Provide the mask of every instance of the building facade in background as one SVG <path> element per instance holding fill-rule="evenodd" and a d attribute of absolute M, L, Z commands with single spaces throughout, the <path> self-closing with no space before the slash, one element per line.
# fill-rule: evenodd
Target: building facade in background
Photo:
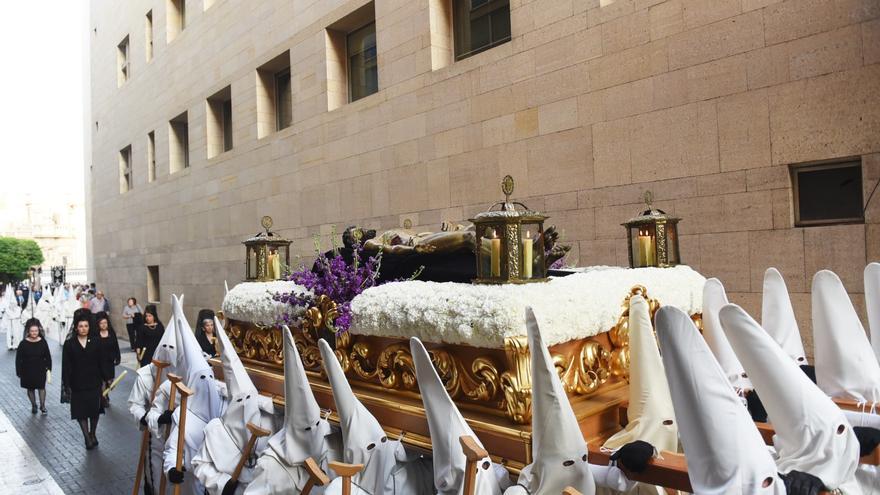
<path fill-rule="evenodd" d="M 87 175 L 91 264 L 97 281 L 115 301 L 131 295 L 160 302 L 160 312 L 167 316 L 171 293 L 186 293 L 187 314 L 221 304 L 224 279 L 232 285 L 245 277 L 243 240 L 260 230 L 260 217 L 270 214 L 279 233 L 293 240 L 296 254 L 313 255 L 313 239 L 354 224 L 379 229 L 401 227 L 408 219 L 418 231 L 439 230 L 442 221 L 462 222 L 501 198 L 499 179 L 509 173 L 517 180 L 516 198 L 549 215 L 573 247 L 568 262 L 583 265 L 626 265 L 628 248 L 621 223 L 640 212 L 645 191 L 652 191 L 656 206 L 681 217 L 681 259 L 708 277 L 720 277 L 734 301 L 759 314 L 763 271 L 773 265 L 785 275 L 809 349 L 810 277 L 824 267 L 839 273 L 858 307 L 864 306 L 862 271 L 867 261 L 880 259 L 880 199 L 871 195 L 880 178 L 880 4 L 872 0 L 478 0 L 269 0 L 253 2 L 230 0 L 92 0 L 91 5 L 91 162 Z"/>

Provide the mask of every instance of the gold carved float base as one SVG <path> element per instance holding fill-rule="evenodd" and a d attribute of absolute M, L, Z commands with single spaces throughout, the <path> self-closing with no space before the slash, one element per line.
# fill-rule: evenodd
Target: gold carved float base
<path fill-rule="evenodd" d="M 408 445 L 430 451 L 429 431 L 416 379 L 408 340 L 358 335 L 347 333 L 334 338 L 326 324 L 335 317 L 335 304 L 323 299 L 318 306 L 307 313 L 304 324 L 294 331 L 294 338 L 316 398 L 322 409 L 335 410 L 332 392 L 324 374 L 317 343 L 319 336 L 335 343 L 335 351 L 355 393 L 394 439 L 402 433 Z M 450 395 L 489 452 L 515 472 L 531 461 L 531 398 L 530 357 L 526 336 L 506 338 L 503 349 L 479 348 L 469 346 L 424 343 Z M 613 328 L 596 336 L 572 341 L 550 347 L 550 352 L 586 439 L 599 438 L 602 433 L 619 425 L 618 408 L 628 397 L 628 301 L 632 294 L 648 295 L 644 287 L 635 286 L 623 302 L 619 320 Z M 283 403 L 283 344 L 280 328 L 260 327 L 247 322 L 227 320 L 225 326 L 232 342 L 260 391 Z M 223 376 L 219 361 L 212 360 L 216 372 Z M 652 314 L 660 304 L 649 298 Z"/>

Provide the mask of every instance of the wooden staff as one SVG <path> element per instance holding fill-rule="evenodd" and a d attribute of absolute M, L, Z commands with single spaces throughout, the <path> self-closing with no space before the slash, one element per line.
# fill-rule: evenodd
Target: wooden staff
<path fill-rule="evenodd" d="M 317 463 L 312 457 L 308 457 L 304 463 L 306 470 L 309 474 L 309 478 L 300 495 L 310 495 L 312 489 L 316 486 L 326 486 L 330 481 L 328 476 L 320 468 Z"/>
<path fill-rule="evenodd" d="M 232 480 L 237 481 L 239 478 L 244 465 L 254 448 L 258 438 L 270 435 L 271 431 L 260 427 L 248 421 L 246 427 L 252 433 L 246 444 L 241 457 L 234 470 L 231 477 Z"/>
<path fill-rule="evenodd" d="M 329 468 L 338 474 L 342 479 L 342 495 L 351 495 L 351 477 L 362 470 L 364 466 L 363 464 L 348 464 L 334 461 L 329 463 Z"/>
<path fill-rule="evenodd" d="M 105 397 L 109 396 L 109 394 L 121 381 L 126 375 L 128 371 L 124 370 L 101 394 Z"/>
<path fill-rule="evenodd" d="M 149 445 L 150 433 L 149 428 L 145 427 L 143 432 L 140 450 L 139 461 L 136 473 L 136 477 L 132 495 L 137 495 L 139 490 L 141 481 L 144 473 L 147 451 Z M 156 369 L 156 374 L 151 392 L 150 399 L 148 407 L 151 407 L 160 384 L 162 373 L 164 368 L 171 364 L 156 360 L 151 362 Z"/>
<path fill-rule="evenodd" d="M 463 495 L 474 495 L 476 487 L 477 462 L 484 458 L 488 457 L 488 452 L 476 442 L 474 438 L 467 435 L 462 435 L 459 440 L 466 458 L 465 477 Z"/>
<path fill-rule="evenodd" d="M 176 469 L 181 472 L 183 468 L 183 460 L 185 444 L 185 430 L 187 414 L 187 406 L 188 398 L 195 393 L 183 384 L 179 382 L 175 384 L 181 396 L 181 400 L 179 418 L 177 446 L 176 459 Z M 180 495 L 181 484 L 175 484 L 173 491 L 174 495 Z"/>
<path fill-rule="evenodd" d="M 580 492 L 572 487 L 567 487 L 563 490 L 562 495 L 582 495 L 581 492 Z"/>
<path fill-rule="evenodd" d="M 176 374 L 168 373 L 168 378 L 171 383 L 170 395 L 168 409 L 173 411 L 175 406 L 176 390 L 176 385 L 182 381 L 182 378 Z M 164 469 L 164 464 L 161 470 L 160 491 L 160 495 L 165 495 L 167 486 L 167 476 Z M 166 425 L 163 439 L 166 441 L 170 435 L 171 424 Z"/>

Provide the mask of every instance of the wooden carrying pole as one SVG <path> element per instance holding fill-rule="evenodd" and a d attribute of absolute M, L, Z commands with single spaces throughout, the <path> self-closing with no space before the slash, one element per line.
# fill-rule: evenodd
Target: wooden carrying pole
<path fill-rule="evenodd" d="M 183 467 L 183 460 L 185 444 L 185 432 L 187 413 L 187 407 L 188 399 L 194 392 L 183 384 L 179 382 L 175 384 L 181 396 L 178 431 L 176 458 L 176 470 L 181 471 Z M 175 484 L 173 491 L 174 495 L 180 495 L 181 484 Z"/>
<path fill-rule="evenodd" d="M 338 462 L 330 462 L 328 466 L 342 478 L 342 495 L 351 495 L 351 485 L 352 483 L 351 478 L 363 469 L 364 465 L 362 464 L 349 464 Z"/>
<path fill-rule="evenodd" d="M 309 479 L 303 489 L 300 495 L 310 495 L 312 488 L 316 486 L 326 486 L 330 481 L 328 476 L 320 468 L 315 460 L 311 456 L 304 461 L 305 468 L 309 475 Z"/>
<path fill-rule="evenodd" d="M 170 398 L 169 396 L 168 410 L 173 411 L 175 407 L 176 391 L 176 385 L 182 381 L 182 378 L 176 374 L 168 373 L 168 378 L 171 383 Z M 167 487 L 167 476 L 163 465 L 161 470 L 160 491 L 160 495 L 165 495 Z M 165 430 L 163 440 L 166 441 L 170 435 L 171 424 L 167 424 Z"/>
<path fill-rule="evenodd" d="M 248 422 L 246 426 L 251 433 L 251 434 L 242 452 L 242 455 L 231 476 L 232 480 L 237 481 L 239 478 L 245 463 L 252 452 L 258 439 L 258 438 L 267 436 L 271 434 L 271 431 L 260 427 L 250 422 Z"/>
<path fill-rule="evenodd" d="M 144 474 L 146 458 L 150 437 L 149 427 L 145 427 L 142 436 L 138 465 L 136 473 L 135 483 L 133 488 L 132 495 L 137 495 L 140 487 L 140 484 Z M 154 359 L 152 363 L 156 370 L 156 374 L 151 392 L 149 403 L 147 406 L 148 410 L 151 407 L 160 384 L 163 370 L 164 368 L 169 366 L 169 363 L 162 362 Z"/>
<path fill-rule="evenodd" d="M 488 452 L 476 442 L 474 438 L 468 435 L 464 435 L 459 438 L 466 460 L 465 475 L 463 495 L 474 495 L 476 487 L 477 463 L 482 459 L 488 458 Z"/>

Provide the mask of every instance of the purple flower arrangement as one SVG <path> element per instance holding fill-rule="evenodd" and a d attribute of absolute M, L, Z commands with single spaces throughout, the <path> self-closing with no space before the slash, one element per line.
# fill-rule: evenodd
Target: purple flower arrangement
<path fill-rule="evenodd" d="M 319 297 L 324 295 L 336 303 L 338 312 L 334 325 L 337 335 L 349 330 L 352 318 L 350 305 L 354 298 L 368 288 L 376 285 L 381 264 L 381 252 L 375 256 L 365 257 L 362 245 L 357 243 L 352 251 L 352 263 L 347 263 L 337 248 L 325 253 L 317 249 L 317 259 L 311 269 L 301 264 L 299 268 L 288 275 L 287 279 L 311 291 L 299 293 L 295 292 L 274 294 L 273 298 L 277 301 L 290 305 L 291 311 L 283 313 L 282 322 L 289 325 L 300 325 L 302 321 L 302 308 L 310 308 L 316 305 Z M 366 257 L 365 263 L 360 261 Z"/>

